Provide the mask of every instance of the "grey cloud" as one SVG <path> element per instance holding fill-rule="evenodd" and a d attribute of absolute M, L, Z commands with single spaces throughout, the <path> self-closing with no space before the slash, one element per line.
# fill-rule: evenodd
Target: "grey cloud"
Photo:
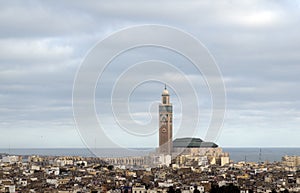
<path fill-rule="evenodd" d="M 32 140 L 31 134 L 39 128 L 47 140 L 44 146 L 54 146 L 56 142 L 64 144 L 64 139 L 54 139 L 54 132 L 62 128 L 63 135 L 72 135 L 73 140 L 65 141 L 65 145 L 82 145 L 72 122 L 72 87 L 76 71 L 87 52 L 97 42 L 114 31 L 131 25 L 153 23 L 170 25 L 187 31 L 203 42 L 215 58 L 224 76 L 227 90 L 228 113 L 224 125 L 223 132 L 219 139 L 220 145 L 229 146 L 239 146 L 268 145 L 263 138 L 264 133 L 273 133 L 267 136 L 270 146 L 283 135 L 281 129 L 287 131 L 296 131 L 299 124 L 299 98 L 300 94 L 298 90 L 300 53 L 299 3 L 295 1 L 193 1 L 185 2 L 163 1 L 159 2 L 149 1 L 105 1 L 63 1 L 59 3 L 50 1 L 4 1 L 0 7 L 0 113 L 1 121 L 0 130 L 5 132 L 7 128 L 14 128 L 14 132 L 29 130 L 28 139 L 24 137 L 24 143 Z M 194 79 L 196 74 L 193 68 L 187 68 L 188 62 L 181 57 L 166 51 L 150 48 L 145 48 L 135 52 L 128 52 L 125 58 L 121 56 L 111 65 L 103 82 L 105 91 L 109 91 L 119 73 L 126 69 L 127 65 L 146 59 L 159 59 L 166 60 L 184 70 L 185 74 L 194 81 L 200 98 L 199 108 L 203 115 L 202 129 L 209 121 L 210 107 L 211 103 L 209 93 L 203 80 Z M 141 89 L 136 97 L 137 113 L 142 113 L 143 107 L 138 105 L 144 100 L 160 99 L 161 90 L 152 87 Z M 288 137 L 280 141 L 280 146 L 300 146 L 299 141 L 289 134 Z M 96 94 L 99 104 L 110 105 L 109 92 Z M 181 89 L 185 84 L 178 80 L 174 80 Z M 242 139 L 234 145 L 231 139 Z M 50 131 L 43 127 L 46 125 L 55 129 Z M 34 146 L 38 143 L 30 142 L 27 146 Z M 6 131 L 9 137 L 15 133 Z M 3 138 L 0 145 L 6 146 Z M 189 108 L 193 108 L 193 104 L 187 104 Z M 190 97 L 187 92 L 184 97 Z M 246 135 L 250 141 L 245 140 Z M 149 140 L 147 146 L 152 144 Z"/>

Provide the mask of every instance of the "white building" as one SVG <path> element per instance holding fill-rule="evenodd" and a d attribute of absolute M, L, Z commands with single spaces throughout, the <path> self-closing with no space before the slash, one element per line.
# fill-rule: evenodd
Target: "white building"
<path fill-rule="evenodd" d="M 58 175 L 59 175 L 60 170 L 59 169 L 58 167 L 50 167 L 52 168 L 47 168 L 45 172 L 49 175 L 51 174 Z"/>
<path fill-rule="evenodd" d="M 227 164 L 229 164 L 230 160 L 228 156 L 222 156 L 221 159 L 221 166 L 223 166 Z"/>
<path fill-rule="evenodd" d="M 152 154 L 153 163 L 154 165 L 161 166 L 167 166 L 171 164 L 172 157 L 170 156 L 172 155 L 158 154 L 154 154 L 153 156 Z"/>
<path fill-rule="evenodd" d="M 201 156 L 198 161 L 198 165 L 202 166 L 200 165 L 204 166 L 208 165 L 209 161 L 208 163 L 208 159 L 207 156 Z"/>
<path fill-rule="evenodd" d="M 132 189 L 132 193 L 146 193 L 147 191 L 145 187 L 146 186 L 133 186 Z"/>
<path fill-rule="evenodd" d="M 21 161 L 21 157 L 19 156 L 5 156 L 3 157 L 2 158 L 2 162 L 6 163 L 10 163 L 11 164 L 16 163 L 20 161 Z"/>

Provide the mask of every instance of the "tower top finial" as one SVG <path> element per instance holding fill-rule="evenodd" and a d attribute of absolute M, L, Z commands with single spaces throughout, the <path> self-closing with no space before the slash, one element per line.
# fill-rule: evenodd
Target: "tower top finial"
<path fill-rule="evenodd" d="M 164 96 L 169 95 L 169 92 L 168 92 L 166 84 L 165 83 L 165 87 L 162 94 Z"/>

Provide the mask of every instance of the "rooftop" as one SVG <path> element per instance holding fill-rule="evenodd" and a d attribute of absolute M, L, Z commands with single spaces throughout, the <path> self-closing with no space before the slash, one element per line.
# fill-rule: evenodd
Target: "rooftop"
<path fill-rule="evenodd" d="M 218 145 L 212 142 L 205 142 L 199 138 L 178 138 L 173 141 L 173 147 L 176 148 L 213 148 L 218 147 Z"/>

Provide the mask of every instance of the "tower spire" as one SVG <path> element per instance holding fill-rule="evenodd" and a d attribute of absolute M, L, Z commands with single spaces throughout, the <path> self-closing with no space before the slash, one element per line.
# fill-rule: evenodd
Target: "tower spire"
<path fill-rule="evenodd" d="M 165 91 L 167 89 L 166 84 L 165 82 Z"/>

